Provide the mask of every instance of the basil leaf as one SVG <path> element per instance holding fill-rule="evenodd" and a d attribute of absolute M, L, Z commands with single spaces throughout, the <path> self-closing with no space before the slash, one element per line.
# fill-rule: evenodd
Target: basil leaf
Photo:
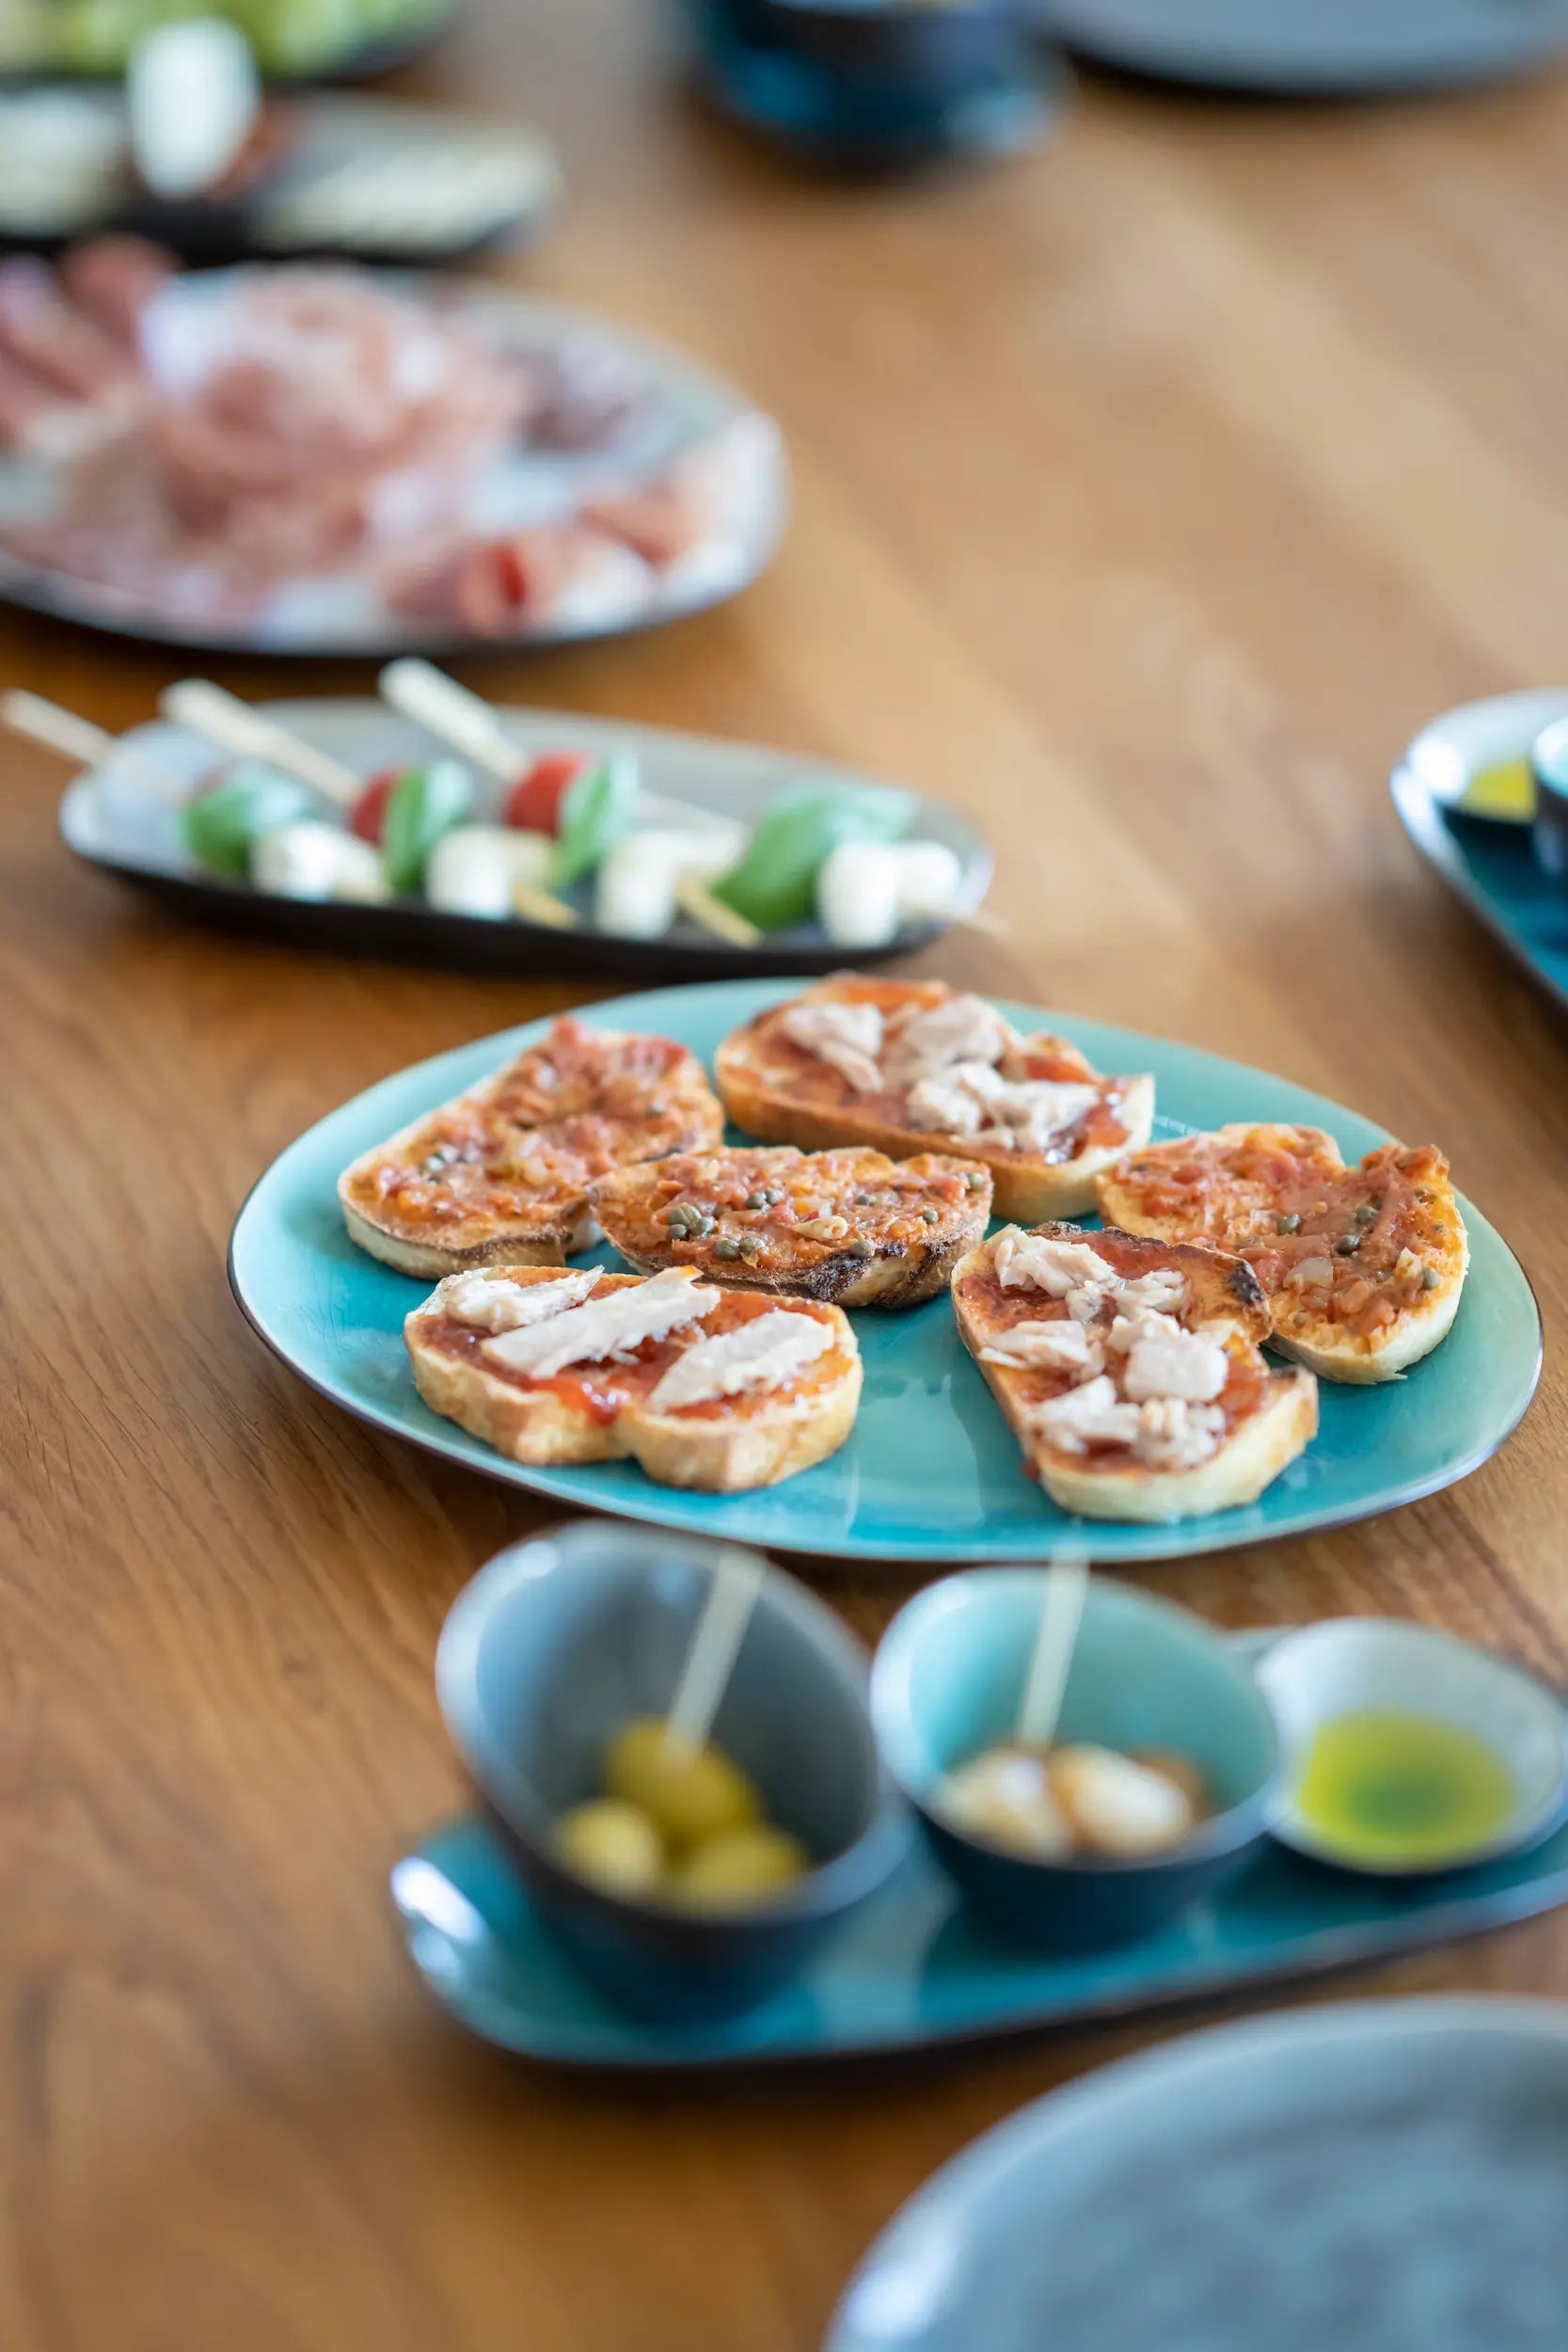
<path fill-rule="evenodd" d="M 779 793 L 757 826 L 739 863 L 713 886 L 715 897 L 766 931 L 810 920 L 815 911 L 816 877 L 832 850 L 847 840 L 894 841 L 908 832 L 916 809 L 912 796 L 884 787 L 847 783 L 840 785 L 801 785 Z"/>
<path fill-rule="evenodd" d="M 456 760 L 437 760 L 426 769 L 409 771 L 399 779 L 388 801 L 381 845 L 384 869 L 393 891 L 402 895 L 419 890 L 428 858 L 436 842 L 468 815 L 473 802 L 473 785 L 467 770 Z"/>
<path fill-rule="evenodd" d="M 189 853 L 209 870 L 241 877 L 246 872 L 251 847 L 260 836 L 312 814 L 316 803 L 308 788 L 291 778 L 258 762 L 238 762 L 182 808 L 179 820 L 182 838 Z"/>

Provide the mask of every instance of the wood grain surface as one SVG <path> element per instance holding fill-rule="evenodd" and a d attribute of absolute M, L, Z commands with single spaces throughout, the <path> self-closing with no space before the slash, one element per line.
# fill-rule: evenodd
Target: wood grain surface
<path fill-rule="evenodd" d="M 1011 167 L 889 189 L 805 181 L 710 121 L 686 92 L 657 12 L 623 0 L 480 0 L 408 87 L 538 119 L 560 139 L 572 194 L 563 222 L 508 275 L 689 342 L 779 413 L 797 464 L 799 512 L 777 566 L 731 610 L 621 646 L 467 668 L 495 694 L 773 740 L 911 779 L 960 803 L 997 841 L 1006 946 L 969 938 L 927 961 L 951 979 L 1161 1031 L 1276 1069 L 1451 1155 L 1458 1178 L 1521 1252 L 1555 1332 L 1568 1305 L 1562 1025 L 1418 863 L 1387 808 L 1389 757 L 1437 706 L 1561 675 L 1568 580 L 1567 85 L 1352 110 L 1247 107 L 1092 82 L 1057 145 Z M 0 2346 L 30 2352 L 807 2352 L 869 2237 L 932 2167 L 1020 2101 L 1132 2042 L 1103 2034 L 921 2069 L 699 2089 L 581 2087 L 499 2060 L 444 2025 L 405 1966 L 384 1890 L 390 1862 L 463 1795 L 432 1698 L 432 1646 L 450 1598 L 483 1558 L 535 1519 L 525 1500 L 371 1434 L 309 1393 L 262 1351 L 229 1299 L 223 1246 L 246 1186 L 300 1127 L 387 1071 L 582 993 L 317 960 L 182 930 L 71 862 L 54 832 L 58 768 L 13 744 L 0 765 L 5 1475 L 0 1490 Z M 1412 1615 L 1492 1640 L 1568 1677 L 1568 1395 L 1553 1352 L 1539 1401 L 1502 1455 L 1455 1492 L 1363 1528 L 1148 1577 L 1227 1624 L 1354 1610 Z M 5 614 L 0 683 L 24 682 L 117 727 L 149 716 L 178 659 Z M 1560 1987 L 1566 1920 L 1379 1977 L 1374 1986 Z M 368 689 L 367 669 L 225 663 L 241 692 Z M 871 1634 L 909 1584 L 821 1568 L 816 1580 Z"/>

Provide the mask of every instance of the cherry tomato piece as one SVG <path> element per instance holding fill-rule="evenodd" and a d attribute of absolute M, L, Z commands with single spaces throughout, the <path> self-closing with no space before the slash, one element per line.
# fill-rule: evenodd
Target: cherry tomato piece
<path fill-rule="evenodd" d="M 505 803 L 504 820 L 510 827 L 555 835 L 559 834 L 562 802 L 574 780 L 592 763 L 589 755 L 572 751 L 542 754 L 511 788 Z"/>
<path fill-rule="evenodd" d="M 352 806 L 349 817 L 349 831 L 376 848 L 380 846 L 384 833 L 388 801 L 404 771 L 396 768 L 388 768 L 373 774 L 363 787 Z"/>

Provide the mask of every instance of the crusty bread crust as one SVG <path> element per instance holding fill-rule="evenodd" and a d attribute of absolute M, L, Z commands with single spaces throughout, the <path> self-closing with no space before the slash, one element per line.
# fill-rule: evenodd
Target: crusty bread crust
<path fill-rule="evenodd" d="M 369 1207 L 368 1192 L 379 1168 L 416 1152 L 433 1122 L 462 1107 L 483 1111 L 521 1062 L 541 1050 L 536 1045 L 449 1102 L 435 1105 L 401 1130 L 358 1157 L 340 1177 L 337 1191 L 350 1238 L 368 1253 L 404 1273 L 427 1279 L 493 1265 L 561 1265 L 569 1255 L 594 1246 L 600 1231 L 587 1203 L 587 1182 L 540 1193 L 537 1215 L 500 1220 L 479 1210 L 447 1229 L 441 1241 L 414 1233 L 393 1212 L 378 1218 Z M 657 1088 L 667 1119 L 673 1106 L 683 1122 L 657 1138 L 663 1149 L 677 1150 L 721 1139 L 723 1115 L 698 1061 L 683 1050 L 680 1064 Z M 620 1041 L 625 1033 L 606 1031 L 593 1033 L 607 1048 Z"/>
<path fill-rule="evenodd" d="M 1252 1502 L 1305 1448 L 1318 1429 L 1317 1383 L 1306 1370 L 1270 1374 L 1261 1406 L 1243 1419 L 1207 1460 L 1187 1470 L 1162 1470 L 1103 1454 L 1090 1458 L 1045 1444 L 1027 1423 L 1023 1376 L 1009 1367 L 981 1360 L 989 1338 L 964 1294 L 965 1276 L 985 1274 L 989 1266 L 989 1245 L 970 1253 L 954 1271 L 954 1307 L 960 1335 L 1019 1443 L 1030 1470 L 1060 1508 L 1090 1518 L 1155 1523 L 1193 1518 Z M 1168 1267 L 1186 1277 L 1195 1304 L 1181 1318 L 1186 1326 L 1239 1335 L 1256 1348 L 1269 1333 L 1269 1315 L 1260 1288 L 1244 1261 L 1196 1245 L 1174 1244 L 1113 1232 L 1112 1239 L 1137 1243 L 1137 1257 L 1147 1270 Z M 1095 1244 L 1104 1236 L 1074 1227 L 1046 1227 L 1050 1237 Z"/>
<path fill-rule="evenodd" d="M 1438 1276 L 1436 1287 L 1402 1309 L 1387 1330 L 1369 1337 L 1347 1329 L 1324 1314 L 1312 1315 L 1298 1326 L 1281 1327 L 1279 1298 L 1271 1302 L 1274 1325 L 1268 1346 L 1328 1380 L 1342 1384 L 1373 1385 L 1399 1377 L 1443 1342 L 1455 1319 L 1469 1263 L 1468 1237 L 1449 1178 L 1434 1174 L 1425 1179 L 1445 1227 L 1446 1239 L 1436 1249 L 1427 1243 L 1418 1253 Z M 1276 1141 L 1287 1151 L 1309 1137 L 1331 1173 L 1350 1172 L 1333 1139 L 1323 1130 L 1233 1121 L 1213 1132 L 1213 1140 L 1231 1145 Z M 1143 1214 L 1139 1190 L 1119 1166 L 1103 1174 L 1096 1189 L 1102 1216 L 1127 1232 L 1157 1236 L 1169 1233 L 1168 1222 Z M 1153 1147 L 1137 1155 L 1145 1162 L 1164 1154 L 1174 1155 L 1212 1138 L 1199 1136 Z"/>
<path fill-rule="evenodd" d="M 685 1263 L 725 1287 L 804 1297 L 846 1307 L 902 1310 L 923 1303 L 947 1289 L 957 1262 L 985 1234 L 991 1204 L 989 1187 L 966 1196 L 960 1204 L 942 1207 L 939 1220 L 917 1237 L 877 1245 L 869 1260 L 850 1254 L 853 1231 L 841 1245 L 801 1239 L 789 1271 L 715 1258 L 714 1236 L 703 1239 L 672 1236 L 650 1247 L 646 1204 L 666 1173 L 666 1163 L 650 1163 L 616 1171 L 592 1187 L 590 1200 L 610 1244 L 643 1274 Z M 902 1163 L 902 1173 L 950 1176 L 975 1165 L 950 1155 L 925 1153 Z M 875 1184 L 879 1170 L 871 1164 L 858 1169 L 855 1184 Z M 853 1205 L 846 1201 L 842 1208 L 852 1228 L 858 1220 Z"/>
<path fill-rule="evenodd" d="M 1209 1460 L 1187 1471 L 1154 1471 L 1141 1465 L 1108 1466 L 1038 1447 L 1033 1456 L 1041 1484 L 1059 1507 L 1087 1518 L 1149 1523 L 1189 1519 L 1252 1503 L 1309 1443 L 1318 1429 L 1318 1391 L 1308 1372 L 1274 1374 L 1263 1406 L 1243 1422 Z M 982 1366 L 988 1375 L 999 1368 Z"/>
<path fill-rule="evenodd" d="M 592 1248 L 601 1235 L 591 1213 L 571 1223 L 563 1217 L 527 1240 L 502 1234 L 466 1248 L 441 1248 L 413 1242 L 380 1229 L 366 1219 L 345 1196 L 340 1183 L 340 1199 L 350 1238 L 366 1252 L 409 1276 L 436 1279 L 451 1273 L 494 1265 L 562 1266 L 567 1255 Z"/>
<path fill-rule="evenodd" d="M 815 1379 L 804 1394 L 771 1404 L 765 1398 L 741 1400 L 737 1409 L 700 1419 L 628 1406 L 609 1422 L 599 1422 L 546 1383 L 528 1387 L 486 1370 L 476 1358 L 457 1359 L 432 1344 L 429 1300 L 405 1317 L 404 1336 L 419 1392 L 430 1408 L 514 1460 L 531 1467 L 559 1467 L 633 1458 L 656 1483 L 680 1488 L 727 1493 L 771 1486 L 816 1465 L 839 1450 L 852 1431 L 862 1388 L 863 1367 L 848 1320 L 834 1310 L 835 1342 L 831 1378 Z M 639 1277 L 607 1273 L 600 1277 L 599 1292 L 635 1283 Z M 526 1279 L 532 1270 L 506 1268 Z"/>
<path fill-rule="evenodd" d="M 792 1143 L 806 1151 L 862 1144 L 900 1161 L 939 1148 L 985 1165 L 992 1172 L 994 1215 L 1025 1226 L 1092 1210 L 1097 1177 L 1132 1151 L 1141 1150 L 1153 1131 L 1154 1080 L 1146 1074 L 1121 1080 L 1125 1139 L 1112 1146 L 1090 1147 L 1071 1160 L 1054 1163 L 975 1139 L 950 1137 L 901 1127 L 844 1104 L 821 1107 L 779 1089 L 768 1074 L 760 1048 L 766 1034 L 754 1021 L 731 1033 L 720 1045 L 714 1063 L 716 1084 L 730 1121 L 762 1142 Z"/>

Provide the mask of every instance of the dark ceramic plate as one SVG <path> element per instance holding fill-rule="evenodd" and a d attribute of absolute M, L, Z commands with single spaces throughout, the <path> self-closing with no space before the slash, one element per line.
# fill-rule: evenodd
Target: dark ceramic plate
<path fill-rule="evenodd" d="M 1528 691 L 1462 707 L 1438 718 L 1415 739 L 1392 772 L 1390 788 L 1397 814 L 1413 842 L 1442 878 L 1558 1003 L 1568 1009 L 1568 889 L 1544 872 L 1533 854 L 1529 823 L 1466 815 L 1456 803 L 1474 774 L 1503 760 L 1525 755 L 1536 735 L 1552 721 L 1568 715 L 1568 692 Z"/>
<path fill-rule="evenodd" d="M 1514 1923 L 1568 1901 L 1568 1826 L 1534 1849 L 1467 1871 L 1418 1881 L 1379 1879 L 1323 1867 L 1274 1845 L 1217 1897 L 1137 1944 L 1088 1956 L 1047 1960 L 988 1936 L 923 1849 L 915 1850 L 798 1982 L 744 2018 L 678 2031 L 641 2023 L 605 2005 L 582 1983 L 541 1925 L 495 1833 L 477 1818 L 447 1826 L 396 1864 L 390 1889 L 412 1956 L 429 1989 L 457 2021 L 485 2040 L 539 2059 L 578 2067 L 684 2070 L 911 2052 L 1014 2034 L 1077 2027 L 1192 2003 L 1243 1997 L 1275 1986 L 1366 1965 Z M 1269 1635 L 1237 1636 L 1255 1650 Z"/>
<path fill-rule="evenodd" d="M 147 235 L 196 263 L 341 254 L 359 261 L 409 265 L 445 263 L 538 230 L 560 197 L 559 170 L 549 146 L 527 129 L 368 94 L 329 93 L 281 100 L 277 105 L 280 143 L 277 165 L 259 183 L 224 200 L 168 203 L 136 191 L 122 173 L 90 169 L 52 207 L 0 182 L 0 243 L 41 250 L 110 230 Z M 119 95 L 44 87 L 40 97 L 91 112 L 108 138 L 123 139 L 124 108 Z"/>
<path fill-rule="evenodd" d="M 731 975 L 839 970 L 847 957 L 816 924 L 768 935 L 754 950 L 729 945 L 684 918 L 664 939 L 638 942 L 600 931 L 586 922 L 578 931 L 444 913 L 413 898 L 378 906 L 302 901 L 210 875 L 193 865 L 181 847 L 172 810 L 152 801 L 128 770 L 110 767 L 77 777 L 60 805 L 61 834 L 78 855 L 187 915 L 228 931 L 270 936 L 302 946 L 499 971 L 547 970 L 552 976 L 653 980 L 711 979 Z M 752 745 L 565 714 L 519 709 L 503 713 L 523 766 L 531 751 L 566 746 L 634 752 L 647 787 L 752 823 L 784 785 L 845 775 L 796 755 Z M 321 698 L 262 706 L 290 728 L 369 776 L 383 767 L 430 757 L 432 740 L 379 701 Z M 945 842 L 963 869 L 958 914 L 972 912 L 985 896 L 993 867 L 990 852 L 968 820 L 938 802 L 918 800 L 911 832 Z M 215 764 L 215 754 L 175 726 L 160 724 L 135 729 L 125 739 L 193 785 Z M 945 923 L 909 928 L 891 946 L 859 962 L 911 953 L 941 935 Z"/>
<path fill-rule="evenodd" d="M 1354 96 L 1481 81 L 1528 72 L 1568 50 L 1568 0 L 1037 0 L 1037 19 L 1044 30 L 1085 56 L 1118 70 L 1205 87 L 1293 97 Z"/>

